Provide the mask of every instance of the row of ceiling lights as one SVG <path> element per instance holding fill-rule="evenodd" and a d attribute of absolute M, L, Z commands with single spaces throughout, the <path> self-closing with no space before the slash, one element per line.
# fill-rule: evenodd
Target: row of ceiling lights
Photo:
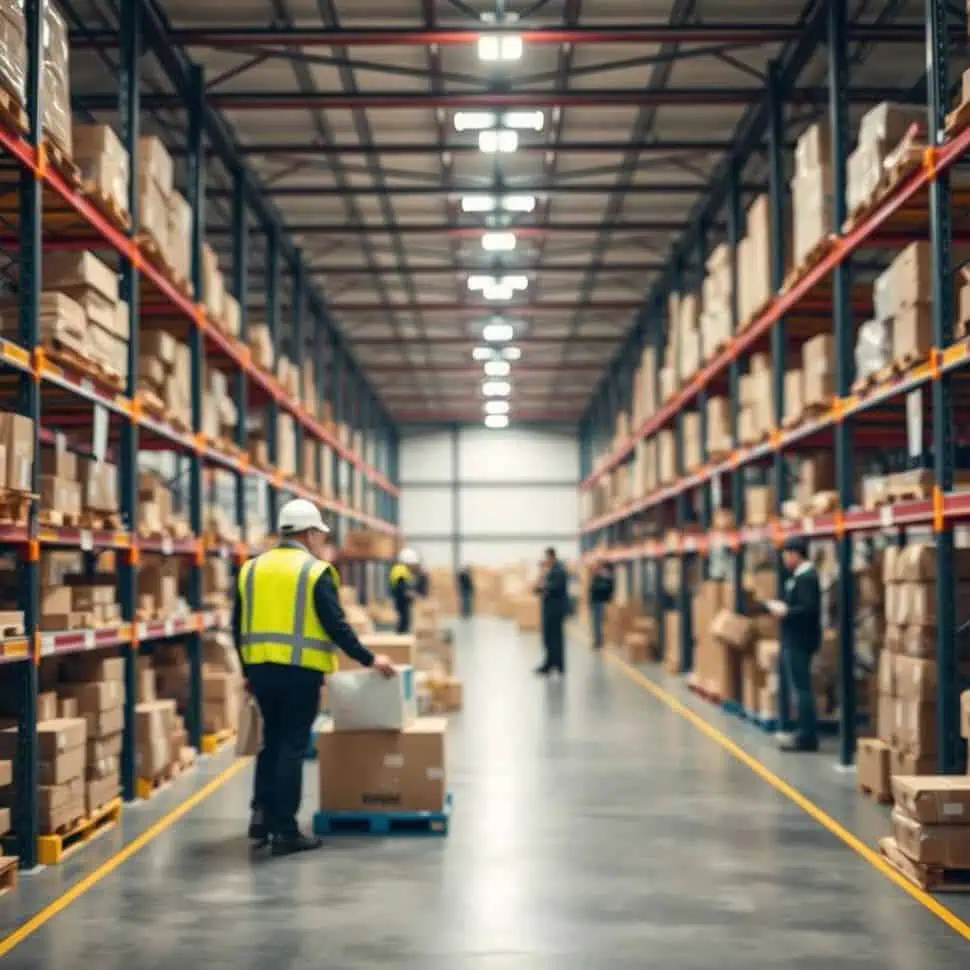
<path fill-rule="evenodd" d="M 509 425 L 512 363 L 521 358 L 521 350 L 510 343 L 516 332 L 514 323 L 497 316 L 482 325 L 483 346 L 475 347 L 474 360 L 482 362 L 484 377 L 481 388 L 484 401 L 484 423 L 487 428 L 505 428 Z M 457 132 L 477 132 L 480 152 L 492 155 L 512 154 L 518 149 L 520 131 L 541 131 L 546 123 L 543 111 L 515 111 L 502 112 L 474 111 L 455 113 L 454 125 Z M 507 253 L 515 251 L 517 244 L 516 233 L 500 223 L 514 215 L 531 213 L 536 208 L 535 195 L 497 192 L 464 195 L 461 200 L 462 212 L 494 216 L 495 224 L 481 238 L 482 249 L 489 253 Z M 485 301 L 506 302 L 529 287 L 529 278 L 523 274 L 470 274 L 467 280 L 468 290 L 479 293 Z M 520 61 L 524 48 L 521 36 L 484 34 L 478 40 L 478 54 L 481 61 L 491 64 Z M 482 15 L 485 22 L 508 24 L 515 16 Z"/>

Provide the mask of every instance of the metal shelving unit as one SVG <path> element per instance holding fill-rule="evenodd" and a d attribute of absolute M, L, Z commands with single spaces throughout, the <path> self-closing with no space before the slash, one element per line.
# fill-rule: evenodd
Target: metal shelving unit
<path fill-rule="evenodd" d="M 704 265 L 703 220 L 722 215 L 732 253 L 733 337 L 699 372 L 596 468 L 591 457 L 608 447 L 618 398 L 631 386 L 639 350 L 647 340 L 662 349 L 667 293 L 679 291 L 680 271 L 677 260 L 638 322 L 638 328 L 604 380 L 581 425 L 584 490 L 631 459 L 638 442 L 668 428 L 677 433 L 677 481 L 583 525 L 583 549 L 625 565 L 645 561 L 658 564 L 654 589 L 662 589 L 660 569 L 666 556 L 705 557 L 715 550 L 733 551 L 733 574 L 738 591 L 745 546 L 768 542 L 779 546 L 790 536 L 829 540 L 836 543 L 838 568 L 840 762 L 850 764 L 854 756 L 857 723 L 854 674 L 853 542 L 857 537 L 912 528 L 931 531 L 937 552 L 938 761 L 941 772 L 957 771 L 961 758 L 956 650 L 953 528 L 970 520 L 970 494 L 954 491 L 956 391 L 967 388 L 970 341 L 954 341 L 952 239 L 966 239 L 970 228 L 962 207 L 952 205 L 948 173 L 970 150 L 970 130 L 945 131 L 951 93 L 947 68 L 952 30 L 944 0 L 926 0 L 928 146 L 919 168 L 901 179 L 867 215 L 839 233 L 827 254 L 792 284 L 784 288 L 785 151 L 784 100 L 806 62 L 807 52 L 769 67 L 760 124 L 750 129 L 752 140 L 767 135 L 767 166 L 773 229 L 772 299 L 755 320 L 739 331 L 737 246 L 743 232 L 739 172 L 750 144 L 742 145 L 694 230 Z M 898 250 L 917 238 L 931 243 L 934 269 L 933 346 L 928 362 L 861 393 L 852 391 L 855 307 L 851 285 L 853 258 L 863 249 Z M 928 389 L 932 403 L 922 416 L 932 426 L 933 488 L 930 500 L 897 502 L 871 511 L 858 508 L 854 482 L 857 454 L 906 445 L 905 406 L 909 394 Z M 804 35 L 828 44 L 828 122 L 832 139 L 833 226 L 846 226 L 846 160 L 850 143 L 847 106 L 851 95 L 848 48 L 855 35 L 849 27 L 845 0 L 830 0 Z M 790 430 L 783 429 L 785 357 L 790 344 L 824 332 L 829 319 L 836 352 L 836 395 L 830 409 Z M 793 522 L 782 519 L 786 457 L 822 447 L 834 451 L 838 507 L 834 512 Z M 685 475 L 682 463 L 683 415 L 713 391 L 730 397 L 732 453 L 723 461 L 705 461 L 700 471 Z M 749 354 L 769 349 L 774 370 L 775 428 L 767 441 L 752 447 L 741 447 L 738 436 L 739 374 Z M 775 488 L 775 521 L 764 527 L 715 530 L 706 527 L 711 487 L 728 485 L 735 523 L 743 523 L 745 483 L 754 470 L 771 475 Z M 678 541 L 634 539 L 635 527 L 648 522 L 678 531 Z M 683 532 L 689 509 L 702 508 L 702 528 Z M 685 632 L 690 620 L 690 603 L 682 596 L 678 603 Z M 796 335 L 785 319 L 800 314 L 802 323 Z M 690 670 L 689 635 L 684 633 L 685 670 Z M 786 697 L 780 696 L 781 722 L 787 722 Z M 808 333 L 803 321 L 810 312 L 816 321 Z"/>
<path fill-rule="evenodd" d="M 262 480 L 268 488 L 271 532 L 279 502 L 292 495 L 317 501 L 333 517 L 337 542 L 350 523 L 391 534 L 397 532 L 396 440 L 393 426 L 344 348 L 321 295 L 306 285 L 301 254 L 284 240 L 277 219 L 257 192 L 220 121 L 207 105 L 202 70 L 188 67 L 166 41 L 151 4 L 123 3 L 121 31 L 113 39 L 120 47 L 118 107 L 122 140 L 130 155 L 129 231 L 119 229 L 54 167 L 42 134 L 42 0 L 27 0 L 28 50 L 27 135 L 0 120 L 0 152 L 20 166 L 18 226 L 0 242 L 18 252 L 20 287 L 19 342 L 0 340 L 0 368 L 12 381 L 5 404 L 34 420 L 34 449 L 54 442 L 55 431 L 70 435 L 91 422 L 91 409 L 103 410 L 110 420 L 109 446 L 118 466 L 122 528 L 107 531 L 41 526 L 35 499 L 26 525 L 0 527 L 0 548 L 19 555 L 25 634 L 0 641 L 0 677 L 16 699 L 18 731 L 13 849 L 26 869 L 35 866 L 38 831 L 36 722 L 39 665 L 48 657 L 112 647 L 126 659 L 122 782 L 125 799 L 135 798 L 135 678 L 138 650 L 154 642 L 174 638 L 184 640 L 191 663 L 191 701 L 187 719 L 192 743 L 199 747 L 202 731 L 201 637 L 207 631 L 227 626 L 226 611 L 203 608 L 202 573 L 206 556 L 220 556 L 241 564 L 250 553 L 249 545 L 208 540 L 203 533 L 206 474 L 216 468 L 235 475 L 234 513 L 241 537 L 246 535 L 246 481 Z M 203 307 L 180 290 L 150 261 L 138 242 L 138 148 L 142 110 L 140 64 L 147 51 L 155 53 L 189 108 L 187 168 L 193 213 L 192 274 L 195 294 L 201 292 L 206 155 L 215 151 L 233 174 L 232 289 L 241 306 L 240 340 L 224 335 L 207 316 Z M 43 254 L 48 248 L 105 250 L 117 255 L 130 323 L 127 385 L 120 392 L 64 365 L 51 363 L 39 343 L 38 322 Z M 307 339 L 331 342 L 333 364 L 325 383 L 318 357 L 318 391 L 344 417 L 337 397 L 371 401 L 362 433 L 376 460 L 369 464 L 252 361 L 246 340 L 250 211 L 268 237 L 274 279 L 282 265 L 290 274 L 294 293 L 291 355 L 299 360 Z M 38 632 L 40 554 L 52 548 L 116 554 L 122 622 L 105 629 Z M 281 474 L 273 461 L 270 468 L 256 468 L 246 458 L 246 406 L 291 414 L 297 429 L 298 463 L 303 461 L 302 441 L 309 438 L 330 451 L 338 474 L 347 467 L 379 496 L 375 516 L 335 496 L 324 496 Z M 138 337 L 142 324 L 163 317 L 177 320 L 191 347 L 192 429 L 181 430 L 145 412 L 138 389 Z M 138 454 L 156 449 L 175 453 L 188 465 L 190 539 L 142 538 L 138 533 Z M 189 615 L 154 622 L 137 622 L 138 569 L 142 553 L 183 557 L 189 569 Z M 234 454 L 202 435 L 203 361 L 233 374 L 235 396 L 241 404 Z M 51 200 L 71 212 L 82 229 L 49 234 L 44 215 Z M 274 292 L 266 314 L 278 353 L 279 303 Z M 38 493 L 39 459 L 33 469 L 33 492 Z M 270 435 L 271 459 L 277 444 Z"/>

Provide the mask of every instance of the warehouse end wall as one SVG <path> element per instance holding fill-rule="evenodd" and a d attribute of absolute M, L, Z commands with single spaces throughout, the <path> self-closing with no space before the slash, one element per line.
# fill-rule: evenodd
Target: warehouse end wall
<path fill-rule="evenodd" d="M 579 444 L 576 428 L 563 426 L 491 430 L 480 427 L 423 427 L 402 428 L 400 441 L 401 525 L 406 541 L 416 548 L 429 566 L 453 567 L 463 562 L 482 565 L 498 565 L 520 560 L 538 561 L 545 546 L 554 545 L 565 559 L 578 555 L 578 500 Z"/>

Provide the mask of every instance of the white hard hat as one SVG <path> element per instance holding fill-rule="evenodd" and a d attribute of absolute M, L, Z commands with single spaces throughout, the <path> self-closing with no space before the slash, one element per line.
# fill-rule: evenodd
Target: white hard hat
<path fill-rule="evenodd" d="M 282 534 L 298 533 L 313 529 L 328 535 L 330 529 L 323 521 L 320 511 L 315 504 L 306 499 L 298 498 L 287 502 L 279 512 L 279 529 Z"/>
<path fill-rule="evenodd" d="M 405 548 L 400 551 L 398 558 L 401 563 L 405 565 L 412 566 L 416 565 L 421 561 L 416 551 L 410 548 Z"/>

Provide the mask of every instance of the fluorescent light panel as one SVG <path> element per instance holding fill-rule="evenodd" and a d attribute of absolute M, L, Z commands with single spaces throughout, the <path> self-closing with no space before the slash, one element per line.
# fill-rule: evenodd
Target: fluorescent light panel
<path fill-rule="evenodd" d="M 484 397 L 496 397 L 501 398 L 508 397 L 511 392 L 511 385 L 508 381 L 502 380 L 485 380 L 482 385 L 482 393 Z"/>
<path fill-rule="evenodd" d="M 495 415 L 507 415 L 510 410 L 510 403 L 506 400 L 493 400 L 485 401 L 484 408 L 486 414 Z"/>
<path fill-rule="evenodd" d="M 486 325 L 483 329 L 482 336 L 485 341 L 489 343 L 500 343 L 508 341 L 514 337 L 515 331 L 513 325 L 503 322 L 494 322 Z"/>
<path fill-rule="evenodd" d="M 494 112 L 472 111 L 459 111 L 454 114 L 454 125 L 457 132 L 469 131 L 479 131 L 494 128 L 498 122 L 498 117 Z"/>
<path fill-rule="evenodd" d="M 479 59 L 484 62 L 492 63 L 517 61 L 521 59 L 524 49 L 524 44 L 521 36 L 510 34 L 484 34 L 479 37 L 477 46 Z"/>
<path fill-rule="evenodd" d="M 498 205 L 498 201 L 494 196 L 488 195 L 467 195 L 462 197 L 461 202 L 462 211 L 466 213 L 485 213 L 494 211 Z"/>
<path fill-rule="evenodd" d="M 508 377 L 511 372 L 511 366 L 509 362 L 505 360 L 490 360 L 485 362 L 484 367 L 484 373 L 486 377 L 495 378 L 503 378 Z"/>
<path fill-rule="evenodd" d="M 486 427 L 492 429 L 503 429 L 508 427 L 509 423 L 509 417 L 506 415 L 492 414 L 486 414 L 484 421 Z"/>
<path fill-rule="evenodd" d="M 509 252 L 515 250 L 517 243 L 517 238 L 514 232 L 485 232 L 481 238 L 482 247 L 485 251 L 492 252 Z"/>
<path fill-rule="evenodd" d="M 506 154 L 516 152 L 518 145 L 518 135 L 516 131 L 507 129 L 492 129 L 479 132 L 478 142 L 480 151 L 487 154 L 494 154 L 499 153 Z"/>

